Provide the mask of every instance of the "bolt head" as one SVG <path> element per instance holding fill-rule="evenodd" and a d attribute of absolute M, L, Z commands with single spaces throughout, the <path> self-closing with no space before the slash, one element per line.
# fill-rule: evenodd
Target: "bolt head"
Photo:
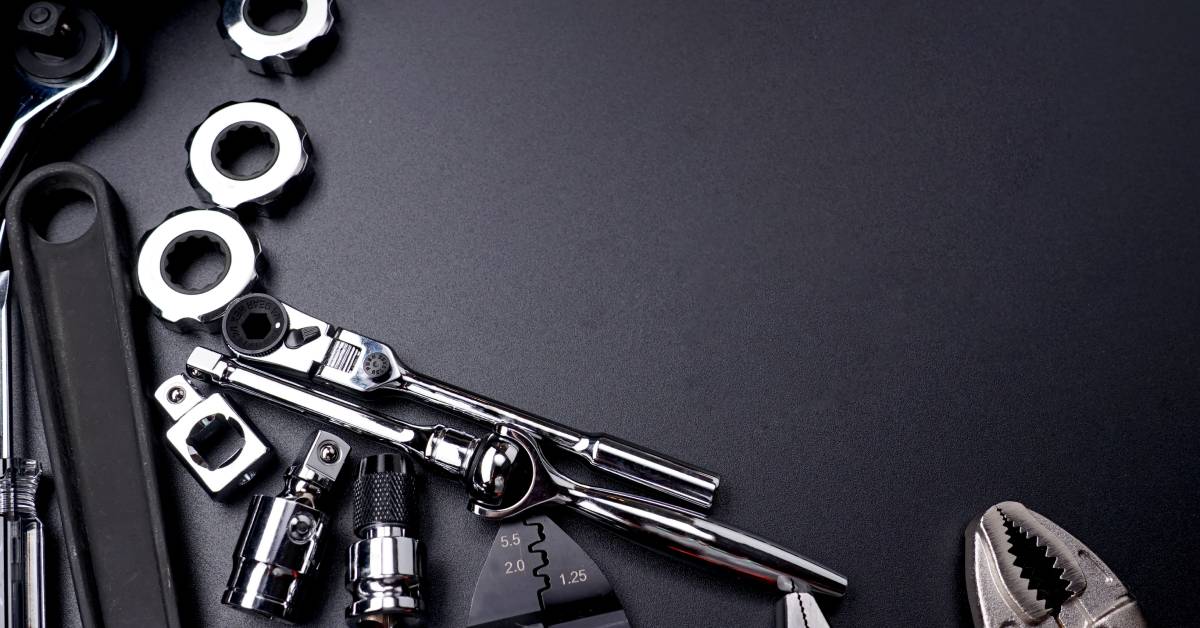
<path fill-rule="evenodd" d="M 48 21 L 52 15 L 52 11 L 44 5 L 32 5 L 27 13 L 27 18 L 31 23 L 40 25 Z"/>
<path fill-rule="evenodd" d="M 176 386 L 169 389 L 166 396 L 168 401 L 173 404 L 177 404 L 183 401 L 186 396 L 186 392 L 180 387 Z"/>
<path fill-rule="evenodd" d="M 309 513 L 303 512 L 297 512 L 290 520 L 288 526 L 288 536 L 294 542 L 303 544 L 311 540 L 314 534 L 316 525 L 316 521 Z"/>
<path fill-rule="evenodd" d="M 337 461 L 340 457 L 340 451 L 336 444 L 329 442 L 325 442 L 320 445 L 319 455 L 321 460 L 327 464 L 331 464 Z"/>
<path fill-rule="evenodd" d="M 26 10 L 18 26 L 19 31 L 33 36 L 49 38 L 57 34 L 62 23 L 65 6 L 50 2 L 38 2 L 30 5 Z"/>

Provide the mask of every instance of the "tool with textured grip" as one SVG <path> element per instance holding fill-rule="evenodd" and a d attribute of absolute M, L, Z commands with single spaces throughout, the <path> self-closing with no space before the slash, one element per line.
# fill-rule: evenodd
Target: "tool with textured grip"
<path fill-rule="evenodd" d="M 584 485 L 557 471 L 545 457 L 538 442 L 518 427 L 501 426 L 494 434 L 478 439 L 440 427 L 420 427 L 307 388 L 203 348 L 196 348 L 188 359 L 188 374 L 215 384 L 248 393 L 320 421 L 367 435 L 410 453 L 414 457 L 465 482 L 472 498 L 470 506 L 473 513 L 495 521 L 524 516 L 532 509 L 555 505 L 565 506 L 637 542 L 689 561 L 696 561 L 791 591 L 794 582 L 805 582 L 814 592 L 837 596 L 846 594 L 846 577 L 781 546 L 683 508 L 630 493 Z"/>
<path fill-rule="evenodd" d="M 369 456 L 360 462 L 358 476 L 353 486 L 354 532 L 359 539 L 348 550 L 347 588 L 353 598 L 346 610 L 347 624 L 354 628 L 390 628 L 421 625 L 424 611 L 420 590 L 423 571 L 423 546 L 416 537 L 419 517 L 417 502 L 421 477 L 413 460 L 404 453 Z"/>
<path fill-rule="evenodd" d="M 256 293 L 243 296 L 229 305 L 221 324 L 226 344 L 238 357 L 355 393 L 392 392 L 418 402 L 491 427 L 513 425 L 600 470 L 683 501 L 698 509 L 709 510 L 720 480 L 714 474 L 609 435 L 584 432 L 423 375 L 402 364 L 389 345 L 322 321 L 265 294 Z"/>
<path fill-rule="evenodd" d="M 478 578 L 468 618 L 467 628 L 502 628 L 524 626 L 587 628 L 629 628 L 630 624 L 614 591 L 600 569 L 582 549 L 546 515 L 540 515 L 507 522 L 500 526 Z"/>
<path fill-rule="evenodd" d="M 1093 552 L 1074 537 L 1048 519 L 1017 502 L 1002 502 L 991 507 L 966 530 L 966 574 L 970 606 L 977 628 L 1013 628 L 1041 626 L 1059 628 L 1145 628 L 1146 623 L 1136 602 L 1118 578 Z"/>

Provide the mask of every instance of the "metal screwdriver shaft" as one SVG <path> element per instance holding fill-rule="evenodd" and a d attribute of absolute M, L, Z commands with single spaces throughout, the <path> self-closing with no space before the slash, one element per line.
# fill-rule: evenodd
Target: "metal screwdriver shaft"
<path fill-rule="evenodd" d="M 36 497 L 41 474 L 41 464 L 34 460 L 15 457 L 13 453 L 15 436 L 13 425 L 12 353 L 11 340 L 13 301 L 10 291 L 11 270 L 0 270 L 0 472 L 0 516 L 3 520 L 3 547 L 0 551 L 0 573 L 3 577 L 3 628 L 43 628 L 45 624 L 44 593 L 44 546 L 43 527 L 36 510 Z M 7 259 L 4 222 L 0 220 L 0 259 Z"/>

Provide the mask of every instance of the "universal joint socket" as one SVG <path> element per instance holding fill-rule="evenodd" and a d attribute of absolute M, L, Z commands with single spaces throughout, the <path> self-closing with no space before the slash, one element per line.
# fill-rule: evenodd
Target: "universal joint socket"
<path fill-rule="evenodd" d="M 233 558 L 234 564 L 222 602 L 231 607 L 291 623 L 296 621 L 305 599 L 302 593 L 303 586 L 319 567 L 322 537 L 328 517 L 319 507 L 324 495 L 331 491 L 350 451 L 348 443 L 331 433 L 320 430 L 315 433 L 309 448 L 285 474 L 285 488 L 276 498 L 257 494 L 252 501 Z"/>
<path fill-rule="evenodd" d="M 423 547 L 415 537 L 419 515 L 417 499 L 421 477 L 413 460 L 404 453 L 370 456 L 360 461 L 358 476 L 353 485 L 354 531 L 359 540 L 348 549 L 347 586 L 353 600 L 346 610 L 347 625 L 353 628 L 391 628 L 423 625 L 423 605 L 420 595 L 420 583 L 423 572 Z"/>

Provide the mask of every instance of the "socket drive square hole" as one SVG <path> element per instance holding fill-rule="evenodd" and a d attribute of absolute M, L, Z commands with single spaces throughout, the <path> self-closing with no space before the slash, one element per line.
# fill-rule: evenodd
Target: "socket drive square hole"
<path fill-rule="evenodd" d="M 245 436 L 238 422 L 222 414 L 213 414 L 198 421 L 193 427 L 186 440 L 189 457 L 197 464 L 206 470 L 216 470 L 226 466 L 235 460 L 241 452 L 245 444 Z"/>

